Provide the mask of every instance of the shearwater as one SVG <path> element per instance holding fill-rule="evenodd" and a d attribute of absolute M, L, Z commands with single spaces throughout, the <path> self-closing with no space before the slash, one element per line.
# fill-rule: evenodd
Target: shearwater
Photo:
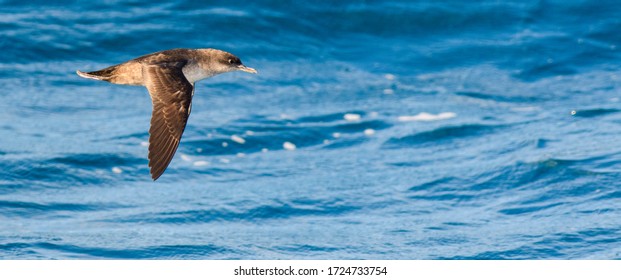
<path fill-rule="evenodd" d="M 145 86 L 151 96 L 153 108 L 151 120 L 148 154 L 150 172 L 153 180 L 157 180 L 163 173 L 171 161 L 177 149 L 191 110 L 191 104 L 194 91 L 194 85 L 197 81 L 227 72 L 240 71 L 257 74 L 255 69 L 243 65 L 240 59 L 231 53 L 214 49 L 172 49 L 142 56 L 117 65 L 111 66 L 101 70 L 89 72 L 76 71 L 79 76 L 86 78 L 105 81 L 116 84 Z"/>

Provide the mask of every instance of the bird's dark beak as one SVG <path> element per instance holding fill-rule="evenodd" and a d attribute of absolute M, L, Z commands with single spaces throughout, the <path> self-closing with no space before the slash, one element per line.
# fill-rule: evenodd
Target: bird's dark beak
<path fill-rule="evenodd" d="M 250 73 L 257 74 L 258 72 L 253 68 L 248 67 L 244 65 L 239 65 L 238 68 L 238 70 Z"/>

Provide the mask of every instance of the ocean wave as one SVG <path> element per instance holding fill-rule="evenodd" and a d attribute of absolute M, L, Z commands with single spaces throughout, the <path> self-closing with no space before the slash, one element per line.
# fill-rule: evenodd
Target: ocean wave
<path fill-rule="evenodd" d="M 563 201 L 579 198 L 585 199 L 598 197 L 603 193 L 610 194 L 615 192 L 604 182 L 614 180 L 619 176 L 615 173 L 604 173 L 590 170 L 590 165 L 597 159 L 589 158 L 590 159 L 574 160 L 550 159 L 532 162 L 518 162 L 469 178 L 447 177 L 441 178 L 410 187 L 408 191 L 411 199 L 440 200 L 478 200 L 486 196 L 493 196 L 501 192 L 511 191 L 515 192 L 534 193 L 526 197 L 521 196 L 519 201 L 505 203 L 499 212 L 507 215 L 522 214 L 540 211 L 564 205 Z M 566 184 L 578 176 L 583 181 L 579 184 Z M 539 188 L 547 189 L 541 192 Z"/>
<path fill-rule="evenodd" d="M 394 137 L 385 142 L 384 146 L 388 148 L 400 148 L 407 146 L 425 144 L 430 142 L 443 141 L 449 141 L 457 139 L 461 139 L 471 137 L 481 137 L 487 134 L 490 134 L 507 127 L 504 125 L 470 124 L 462 124 L 464 125 L 450 126 L 443 126 L 433 130 L 421 132 L 410 135 L 399 137 L 398 138 Z"/>
<path fill-rule="evenodd" d="M 231 210 L 233 209 L 206 209 L 202 210 L 196 209 L 186 211 L 174 212 L 167 212 L 143 214 L 114 221 L 114 222 L 133 223 L 191 224 L 196 223 L 231 222 L 237 222 L 241 221 L 252 222 L 256 222 L 260 220 L 285 219 L 291 219 L 296 217 L 317 216 L 321 216 L 326 215 L 330 216 L 344 214 L 358 209 L 357 207 L 344 204 L 340 201 L 298 201 L 289 202 L 273 201 L 269 204 L 243 209 Z"/>
<path fill-rule="evenodd" d="M 91 259 L 99 259 L 103 258 L 110 259 L 193 259 L 216 258 L 233 253 L 234 251 L 221 246 L 209 245 L 173 245 L 151 246 L 140 248 L 129 248 L 121 247 L 114 249 L 113 248 L 80 246 L 68 244 L 47 242 L 23 243 L 12 243 L 0 245 L 0 251 L 11 252 L 16 255 L 17 260 L 23 257 L 28 259 L 37 258 L 49 258 L 50 255 L 60 259 L 68 258 Z"/>
<path fill-rule="evenodd" d="M 571 114 L 577 117 L 582 117 L 587 118 L 596 117 L 617 113 L 621 111 L 621 110 L 612 108 L 596 108 L 592 109 L 581 109 L 572 111 Z"/>
<path fill-rule="evenodd" d="M 29 158 L 9 160 L 0 165 L 6 167 L 0 174 L 4 174 L 6 180 L 10 180 L 2 189 L 3 191 L 12 192 L 21 188 L 31 189 L 36 188 L 62 188 L 68 186 L 84 186 L 104 184 L 113 179 L 114 171 L 122 169 L 128 175 L 146 168 L 146 159 L 137 158 L 129 155 L 111 154 L 75 154 L 45 159 L 37 158 Z"/>
<path fill-rule="evenodd" d="M 0 200 L 0 215 L 8 217 L 15 217 L 26 218 L 40 216 L 53 216 L 68 212 L 81 212 L 102 211 L 109 210 L 113 208 L 123 207 L 122 205 L 114 204 L 91 204 L 69 203 L 38 203 L 23 201 L 6 201 Z"/>

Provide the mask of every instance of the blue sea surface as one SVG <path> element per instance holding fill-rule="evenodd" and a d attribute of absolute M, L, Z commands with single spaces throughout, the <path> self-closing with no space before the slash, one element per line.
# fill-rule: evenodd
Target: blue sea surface
<path fill-rule="evenodd" d="M 0 259 L 621 259 L 621 1 L 293 1 L 111 1 L 0 1 Z M 154 183 L 150 178 L 147 158 L 151 101 L 144 87 L 121 86 L 77 77 L 75 70 L 93 71 L 152 52 L 175 48 L 216 48 L 231 52 L 259 71 L 258 76 L 240 72 L 223 74 L 197 83 L 191 115 L 176 156 L 163 176 Z"/>

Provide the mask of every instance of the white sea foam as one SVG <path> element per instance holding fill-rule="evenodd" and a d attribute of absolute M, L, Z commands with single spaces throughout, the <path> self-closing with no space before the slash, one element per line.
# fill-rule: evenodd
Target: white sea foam
<path fill-rule="evenodd" d="M 118 174 L 122 173 L 123 171 L 121 168 L 117 167 L 113 167 L 111 170 L 113 173 Z"/>
<path fill-rule="evenodd" d="M 456 113 L 451 112 L 447 112 L 441 113 L 436 115 L 424 112 L 423 112 L 413 116 L 400 116 L 399 115 L 398 120 L 403 122 L 414 121 L 432 121 L 443 120 L 453 118 L 457 116 Z"/>
<path fill-rule="evenodd" d="M 292 151 L 296 149 L 296 145 L 290 142 L 284 142 L 283 144 L 283 148 L 287 150 Z"/>
<path fill-rule="evenodd" d="M 201 160 L 197 161 L 192 164 L 195 166 L 205 166 L 209 165 L 209 162 Z"/>
<path fill-rule="evenodd" d="M 370 129 L 365 129 L 364 132 L 365 135 L 370 136 L 375 134 L 375 130 L 373 129 L 368 128 Z"/>
<path fill-rule="evenodd" d="M 241 137 L 236 135 L 232 135 L 231 138 L 231 140 L 235 142 L 240 144 L 244 144 L 246 141 L 245 139 Z"/>
<path fill-rule="evenodd" d="M 192 158 L 189 156 L 185 154 L 181 154 L 180 156 L 183 161 L 192 161 Z"/>
<path fill-rule="evenodd" d="M 357 121 L 361 119 L 361 115 L 359 114 L 348 113 L 343 116 L 345 120 L 350 121 Z"/>

